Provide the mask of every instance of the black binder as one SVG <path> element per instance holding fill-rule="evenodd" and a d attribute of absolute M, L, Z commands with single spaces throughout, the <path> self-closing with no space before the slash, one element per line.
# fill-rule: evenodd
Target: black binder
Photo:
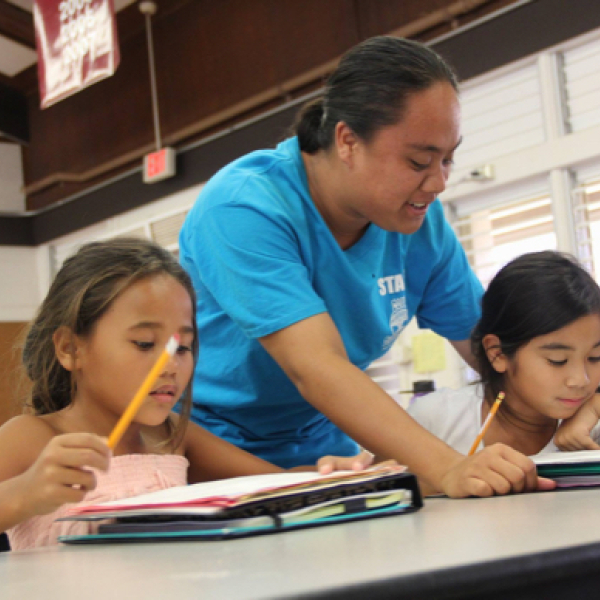
<path fill-rule="evenodd" d="M 423 503 L 416 477 L 401 467 L 382 467 L 365 471 L 337 473 L 327 476 L 317 476 L 313 473 L 288 473 L 246 477 L 174 488 L 125 500 L 75 508 L 72 515 L 61 520 L 99 521 L 96 534 L 61 536 L 59 541 L 69 544 L 182 540 L 219 540 L 252 536 L 358 520 L 410 513 L 421 508 Z"/>

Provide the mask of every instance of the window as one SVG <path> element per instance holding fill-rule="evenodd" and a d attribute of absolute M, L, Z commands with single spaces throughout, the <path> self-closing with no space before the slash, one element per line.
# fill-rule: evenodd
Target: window
<path fill-rule="evenodd" d="M 575 132 L 600 125 L 600 79 L 598 75 L 598 66 L 600 59 L 600 42 L 595 39 L 591 41 L 566 50 L 562 53 L 563 61 L 563 70 L 565 94 L 565 102 L 571 131 Z"/>
<path fill-rule="evenodd" d="M 597 280 L 600 275 L 600 181 L 596 181 L 585 184 L 574 190 L 574 205 L 576 236 L 578 253 L 578 257 L 581 262 Z"/>
<path fill-rule="evenodd" d="M 523 253 L 551 249 L 556 249 L 557 243 L 553 225 L 552 204 L 549 196 L 544 195 L 503 204 L 495 208 L 481 209 L 454 220 L 453 225 L 471 266 L 485 287 L 498 270 L 512 259 Z"/>

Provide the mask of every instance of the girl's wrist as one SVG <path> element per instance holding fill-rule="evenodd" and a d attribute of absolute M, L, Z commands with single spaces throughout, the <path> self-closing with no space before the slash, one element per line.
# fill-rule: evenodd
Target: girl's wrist
<path fill-rule="evenodd" d="M 6 507 L 7 513 L 15 524 L 20 523 L 37 515 L 32 502 L 32 495 L 28 493 L 22 480 L 23 474 L 6 482 L 9 486 Z"/>
<path fill-rule="evenodd" d="M 24 512 L 20 509 L 18 500 L 10 496 L 6 497 L 2 494 L 2 511 L 0 515 L 0 532 L 5 532 L 19 524 L 27 519 Z"/>
<path fill-rule="evenodd" d="M 446 445 L 447 452 L 440 456 L 435 461 L 431 461 L 430 466 L 435 465 L 435 471 L 422 476 L 423 481 L 429 494 L 443 492 L 445 492 L 448 487 L 452 487 L 452 481 L 454 476 L 452 473 L 458 465 L 464 461 L 466 457 Z M 450 474 L 450 481 L 448 478 Z"/>

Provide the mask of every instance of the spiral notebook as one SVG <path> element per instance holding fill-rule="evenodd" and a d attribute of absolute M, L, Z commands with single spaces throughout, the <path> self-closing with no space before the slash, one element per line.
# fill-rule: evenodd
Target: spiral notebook
<path fill-rule="evenodd" d="M 305 472 L 283 473 L 244 477 L 172 488 L 127 499 L 92 505 L 79 505 L 72 508 L 69 515 L 59 520 L 98 521 L 97 533 L 60 536 L 59 541 L 70 544 L 183 540 L 214 540 L 244 537 L 356 520 L 409 513 L 423 507 L 422 499 L 416 477 L 404 467 L 386 466 L 358 472 L 338 472 L 325 476 Z"/>

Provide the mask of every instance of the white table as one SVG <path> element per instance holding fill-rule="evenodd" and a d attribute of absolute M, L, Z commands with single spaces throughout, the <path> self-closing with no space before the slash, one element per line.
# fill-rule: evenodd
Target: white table
<path fill-rule="evenodd" d="M 577 586 L 577 598 L 598 597 L 600 585 L 600 488 L 581 491 L 553 492 L 481 499 L 453 500 L 443 498 L 429 499 L 418 513 L 244 539 L 214 542 L 181 542 L 60 547 L 0 554 L 0 598 L 4 600 L 66 600 L 127 598 L 132 600 L 243 599 L 304 597 L 351 598 L 478 598 L 530 598 L 559 599 Z"/>

